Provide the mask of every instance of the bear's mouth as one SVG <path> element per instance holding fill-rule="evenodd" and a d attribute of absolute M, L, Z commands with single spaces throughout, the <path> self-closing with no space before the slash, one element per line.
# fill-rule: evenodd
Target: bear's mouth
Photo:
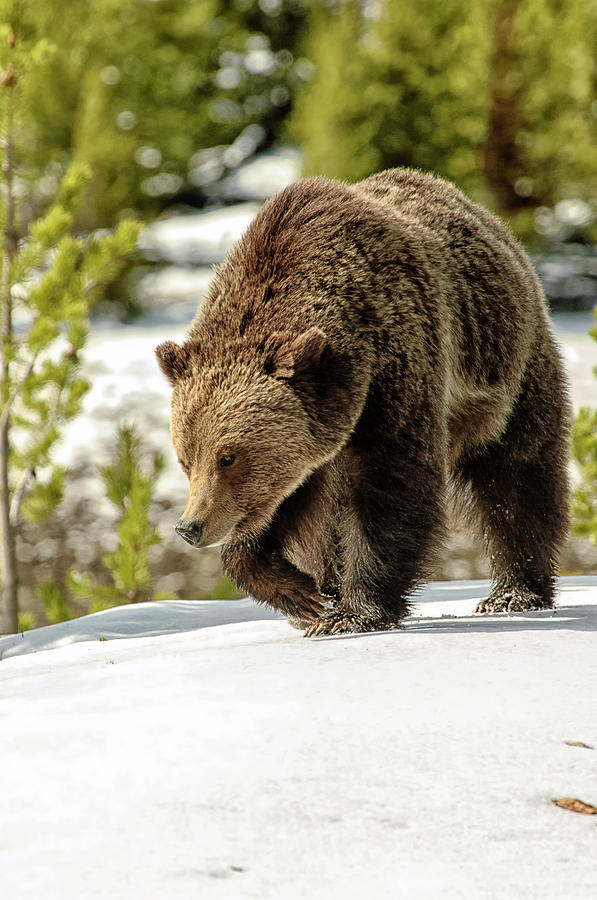
<path fill-rule="evenodd" d="M 203 526 L 196 522 L 183 519 L 181 519 L 173 526 L 177 534 L 187 543 L 191 546 L 197 548 L 201 547 L 201 540 L 203 532 Z"/>
<path fill-rule="evenodd" d="M 232 539 L 235 529 L 231 529 L 222 537 L 211 540 L 204 530 L 202 526 L 194 523 L 189 525 L 183 522 L 178 522 L 174 527 L 178 535 L 190 546 L 195 549 L 208 549 L 219 548 L 226 544 Z"/>
<path fill-rule="evenodd" d="M 232 536 L 232 532 L 230 532 L 223 538 L 215 541 L 209 544 L 202 544 L 200 549 L 209 549 L 222 547 L 224 545 L 229 542 Z"/>

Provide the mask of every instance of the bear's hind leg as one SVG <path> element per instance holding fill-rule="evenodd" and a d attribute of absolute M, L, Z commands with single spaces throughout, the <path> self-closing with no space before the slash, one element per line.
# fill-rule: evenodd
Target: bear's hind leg
<path fill-rule="evenodd" d="M 520 611 L 554 607 L 554 580 L 559 549 L 568 527 L 567 445 L 569 413 L 563 377 L 557 353 L 549 338 L 545 349 L 533 357 L 504 433 L 499 440 L 485 447 L 481 452 L 462 461 L 454 475 L 454 484 L 466 491 L 472 518 L 480 525 L 486 542 L 494 585 L 489 597 L 478 604 L 476 612 Z"/>

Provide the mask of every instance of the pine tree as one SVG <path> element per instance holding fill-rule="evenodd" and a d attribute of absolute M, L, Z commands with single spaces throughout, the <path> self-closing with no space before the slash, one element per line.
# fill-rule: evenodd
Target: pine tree
<path fill-rule="evenodd" d="M 478 157 L 485 130 L 486 104 L 486 87 L 488 76 L 487 0 L 445 0 L 440 4 L 430 0 L 409 0 L 398 4 L 385 2 L 375 29 L 376 46 L 373 65 L 384 115 L 380 122 L 377 141 L 383 155 L 383 166 L 407 165 L 435 172 L 454 181 L 467 190 L 479 188 Z"/>
<path fill-rule="evenodd" d="M 363 15 L 359 0 L 348 0 L 331 8 L 315 7 L 312 13 L 310 37 L 304 50 L 314 66 L 313 80 L 297 94 L 290 126 L 293 136 L 304 149 L 306 172 L 353 181 L 363 178 L 383 167 L 384 159 L 378 140 L 384 109 L 377 96 L 379 86 L 371 72 L 371 54 L 367 42 L 371 36 L 370 24 Z"/>
<path fill-rule="evenodd" d="M 470 0 L 464 13 L 463 0 L 448 0 L 440 5 L 432 0 L 405 0 L 379 3 L 376 18 L 369 18 L 370 7 L 355 0 L 347 0 L 326 13 L 313 13 L 313 37 L 309 48 L 317 73 L 310 85 L 298 96 L 292 125 L 299 140 L 305 145 L 308 170 L 355 181 L 376 170 L 396 166 L 413 166 L 437 172 L 468 188 L 479 185 L 478 157 L 484 134 L 488 35 L 484 0 Z"/>
<path fill-rule="evenodd" d="M 52 451 L 66 422 L 78 414 L 88 385 L 79 372 L 79 358 L 87 337 L 89 308 L 120 271 L 125 257 L 135 246 L 140 226 L 124 221 L 114 234 L 86 239 L 74 237 L 71 232 L 78 208 L 91 177 L 87 166 L 74 163 L 62 180 L 56 199 L 45 214 L 33 221 L 27 221 L 27 207 L 21 204 L 19 165 L 27 135 L 21 130 L 20 103 L 28 88 L 28 81 L 50 51 L 45 41 L 29 43 L 22 16 L 23 4 L 17 1 L 3 4 L 4 24 L 0 26 L 0 109 L 3 140 L 1 226 L 2 238 L 2 264 L 0 282 L 0 534 L 2 606 L 2 631 L 13 632 L 18 629 L 18 576 L 16 546 L 18 525 L 22 515 L 40 523 L 54 512 L 61 500 L 64 471 L 52 463 Z"/>
<path fill-rule="evenodd" d="M 597 37 L 597 8 L 591 0 L 584 0 L 568 5 L 556 0 L 494 0 L 490 24 L 492 39 L 488 126 L 483 155 L 484 176 L 496 199 L 501 213 L 515 215 L 529 207 L 552 204 L 564 194 L 589 197 L 597 185 L 597 121 L 594 114 L 595 84 L 594 48 Z"/>
<path fill-rule="evenodd" d="M 29 140 L 28 157 L 30 190 L 28 200 L 33 206 L 44 200 L 67 161 L 72 158 L 90 165 L 92 176 L 77 222 L 84 228 L 111 227 L 125 209 L 147 219 L 182 189 L 193 198 L 198 166 L 196 154 L 215 148 L 217 158 L 251 124 L 266 144 L 279 135 L 298 78 L 294 51 L 307 19 L 302 0 L 280 0 L 275 5 L 249 0 L 232 3 L 221 0 L 164 0 L 149 3 L 138 0 L 51 0 L 26 0 L 27 28 L 38 40 L 44 37 L 54 45 L 30 81 L 27 98 Z"/>
<path fill-rule="evenodd" d="M 595 114 L 597 7 L 592 0 L 563 5 L 560 0 L 426 0 L 381 0 L 375 5 L 356 0 L 335 0 L 326 12 L 313 7 L 311 41 L 306 47 L 316 67 L 316 75 L 298 96 L 290 127 L 305 149 L 308 171 L 354 180 L 384 167 L 413 166 L 445 176 L 508 216 L 521 216 L 515 224 L 524 234 L 533 218 L 524 212 L 569 196 L 591 200 L 597 189 L 597 118 Z"/>
<path fill-rule="evenodd" d="M 117 549 L 105 556 L 103 561 L 110 578 L 110 584 L 100 583 L 84 573 L 71 573 L 67 582 L 68 589 L 80 599 L 90 604 L 90 612 L 121 604 L 142 602 L 150 600 L 172 599 L 172 595 L 152 591 L 148 557 L 150 548 L 161 541 L 159 533 L 150 525 L 149 512 L 155 483 L 164 467 L 164 458 L 159 454 L 154 452 L 147 467 L 142 465 L 143 450 L 140 437 L 134 427 L 125 425 L 119 428 L 117 449 L 113 462 L 103 467 L 101 471 L 108 498 L 115 506 L 119 517 Z M 63 602 L 62 609 L 68 612 L 68 607 Z"/>

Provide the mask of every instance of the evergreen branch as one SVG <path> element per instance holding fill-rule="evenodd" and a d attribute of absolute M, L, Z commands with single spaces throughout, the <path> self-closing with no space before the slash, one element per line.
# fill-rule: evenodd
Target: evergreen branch
<path fill-rule="evenodd" d="M 90 279 L 83 284 L 81 289 L 84 296 L 93 298 L 93 297 L 97 290 L 104 286 L 105 280 L 100 277 L 94 279 Z"/>
<path fill-rule="evenodd" d="M 25 372 L 19 381 L 10 393 L 6 401 L 0 414 L 0 434 L 7 425 L 9 416 L 13 405 L 23 388 L 26 382 L 32 373 L 39 354 L 36 351 L 33 355 Z"/>
<path fill-rule="evenodd" d="M 50 434 L 59 420 L 61 412 L 61 400 L 64 392 L 68 386 L 68 374 L 60 381 L 55 382 L 57 390 L 54 402 L 52 406 L 51 410 L 45 418 L 44 423 L 44 428 L 41 430 L 38 442 Z"/>
<path fill-rule="evenodd" d="M 10 522 L 15 530 L 20 520 L 22 504 L 32 481 L 36 476 L 34 465 L 30 462 L 24 471 L 14 492 L 10 506 Z M 64 379 L 57 387 L 56 397 L 49 414 L 45 417 L 44 426 L 39 433 L 38 442 L 43 443 L 51 433 L 59 421 L 61 412 L 61 398 L 68 385 L 68 379 Z"/>
<path fill-rule="evenodd" d="M 31 480 L 35 478 L 35 469 L 30 465 L 23 473 L 17 487 L 14 491 L 10 507 L 10 522 L 12 527 L 15 528 L 19 525 L 21 506 L 27 489 Z"/>
<path fill-rule="evenodd" d="M 89 297 L 93 299 L 95 293 L 106 285 L 110 278 L 105 275 L 93 278 L 90 278 L 83 284 L 81 289 L 84 296 Z M 109 264 L 112 265 L 122 260 L 122 256 L 117 251 L 110 255 Z"/>

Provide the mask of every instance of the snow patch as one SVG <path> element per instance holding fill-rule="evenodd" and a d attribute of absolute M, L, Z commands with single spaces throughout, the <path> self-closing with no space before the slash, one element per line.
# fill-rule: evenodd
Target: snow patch
<path fill-rule="evenodd" d="M 485 582 L 431 585 L 420 592 L 418 612 L 401 631 L 310 640 L 249 601 L 123 607 L 24 635 L 29 649 L 0 663 L 0 706 L 2 718 L 1 830 L 0 859 L 4 896 L 24 900 L 100 900 L 221 898 L 275 900 L 382 898 L 524 900 L 591 900 L 595 895 L 595 818 L 555 807 L 551 799 L 569 796 L 596 804 L 597 719 L 595 715 L 597 578 L 562 579 L 559 610 L 511 616 L 470 616 L 474 603 L 486 590 Z M 15 647 L 13 638 L 1 639 L 5 654 Z"/>

